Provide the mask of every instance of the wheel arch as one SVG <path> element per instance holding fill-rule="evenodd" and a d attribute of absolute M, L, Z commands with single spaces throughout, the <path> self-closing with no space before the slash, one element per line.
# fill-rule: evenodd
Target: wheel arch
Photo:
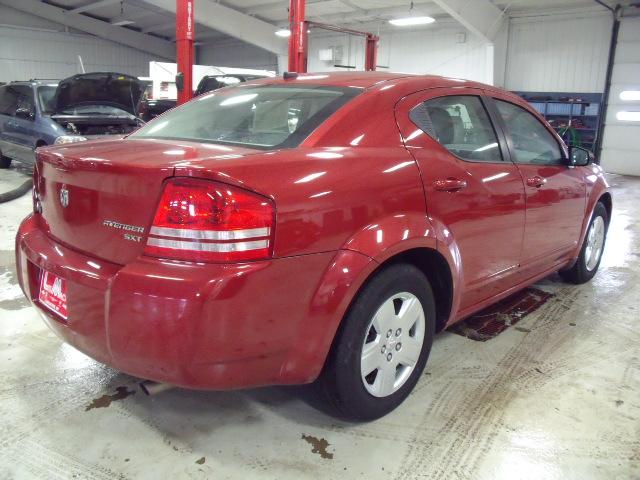
<path fill-rule="evenodd" d="M 353 294 L 349 296 L 348 304 L 339 320 L 323 362 L 324 368 L 340 336 L 345 324 L 344 320 L 348 315 L 353 305 L 363 289 L 376 274 L 392 265 L 399 263 L 408 263 L 417 267 L 427 278 L 432 288 L 436 305 L 436 331 L 442 330 L 447 324 L 450 317 L 454 299 L 454 285 L 452 271 L 444 255 L 434 248 L 428 247 L 419 247 L 403 250 L 378 263 L 371 262 L 363 279 L 358 282 Z"/>
<path fill-rule="evenodd" d="M 604 192 L 598 199 L 596 203 L 602 203 L 604 206 L 607 212 L 608 220 L 610 223 L 612 212 L 612 197 L 610 193 L 611 192 Z"/>
<path fill-rule="evenodd" d="M 403 251 L 389 258 L 378 267 L 366 280 L 363 285 L 364 286 L 370 279 L 375 274 L 383 268 L 396 263 L 407 263 L 416 266 L 427 278 L 432 288 L 436 305 L 436 331 L 442 330 L 446 325 L 450 317 L 453 303 L 453 278 L 451 270 L 447 261 L 443 255 L 435 249 L 423 247 L 421 248 L 414 248 Z"/>
<path fill-rule="evenodd" d="M 346 241 L 331 260 L 322 274 L 311 298 L 306 325 L 292 345 L 304 344 L 311 334 L 315 335 L 318 339 L 311 348 L 292 347 L 283 365 L 281 376 L 286 376 L 294 364 L 302 358 L 308 358 L 311 364 L 303 381 L 313 381 L 324 367 L 343 331 L 344 321 L 362 290 L 374 276 L 389 265 L 404 262 L 414 265 L 427 277 L 433 290 L 436 303 L 436 330 L 442 330 L 454 317 L 459 304 L 460 293 L 458 287 L 462 279 L 461 262 L 456 242 L 448 229 L 435 219 L 418 212 L 389 216 L 363 228 Z"/>

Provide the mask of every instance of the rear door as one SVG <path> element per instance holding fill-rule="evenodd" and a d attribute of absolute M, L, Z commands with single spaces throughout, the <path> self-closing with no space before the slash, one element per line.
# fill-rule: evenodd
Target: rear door
<path fill-rule="evenodd" d="M 521 262 L 523 275 L 532 275 L 561 261 L 575 248 L 579 239 L 585 211 L 586 193 L 583 175 L 580 170 L 568 165 L 562 144 L 554 133 L 543 122 L 527 109 L 513 102 L 511 97 L 491 92 L 492 112 L 504 131 L 512 159 L 522 175 L 526 192 L 526 223 L 522 257 Z"/>
<path fill-rule="evenodd" d="M 518 168 L 509 161 L 504 142 L 493 127 L 479 89 L 463 88 L 442 89 L 438 88 L 412 94 L 398 103 L 396 115 L 406 146 L 418 162 L 422 175 L 426 194 L 428 214 L 443 225 L 451 234 L 459 250 L 463 274 L 464 291 L 461 303 L 462 313 L 483 300 L 503 291 L 510 286 L 521 255 L 525 216 L 524 188 Z"/>

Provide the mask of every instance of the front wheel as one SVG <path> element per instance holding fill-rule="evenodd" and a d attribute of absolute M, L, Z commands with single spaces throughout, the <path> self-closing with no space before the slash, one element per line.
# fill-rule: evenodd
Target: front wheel
<path fill-rule="evenodd" d="M 435 303 L 431 287 L 426 277 L 419 269 L 409 264 L 396 264 L 385 268 L 376 274 L 361 291 L 343 321 L 343 326 L 336 340 L 318 383 L 321 393 L 339 416 L 352 420 L 372 420 L 385 415 L 402 403 L 417 383 L 428 359 L 435 331 Z"/>
<path fill-rule="evenodd" d="M 0 152 L 0 169 L 7 169 L 11 166 L 12 160 L 10 157 L 7 157 L 3 155 L 1 149 Z"/>
<path fill-rule="evenodd" d="M 609 220 L 607 210 L 601 202 L 596 204 L 578 259 L 572 267 L 566 270 L 562 270 L 558 273 L 565 281 L 576 284 L 586 283 L 593 278 L 597 271 L 600 263 L 605 244 L 608 225 Z"/>

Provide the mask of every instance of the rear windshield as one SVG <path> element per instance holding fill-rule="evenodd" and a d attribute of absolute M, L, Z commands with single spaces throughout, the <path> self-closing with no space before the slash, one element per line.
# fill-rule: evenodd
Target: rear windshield
<path fill-rule="evenodd" d="M 246 87 L 242 86 L 220 90 L 197 98 L 183 106 L 170 111 L 161 117 L 149 123 L 135 133 L 131 137 L 172 139 L 238 145 L 261 149 L 288 148 L 297 146 L 316 128 L 334 112 L 362 90 L 355 88 L 271 86 L 257 87 Z"/>

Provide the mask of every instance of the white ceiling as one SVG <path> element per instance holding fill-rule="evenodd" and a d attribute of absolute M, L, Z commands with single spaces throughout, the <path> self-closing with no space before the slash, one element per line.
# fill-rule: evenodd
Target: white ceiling
<path fill-rule="evenodd" d="M 46 0 L 47 3 L 70 10 L 82 8 L 81 14 L 169 40 L 175 39 L 175 16 L 168 12 L 148 4 L 143 0 Z M 306 6 L 307 18 L 319 22 L 343 25 L 361 25 L 370 29 L 374 25 L 385 25 L 387 20 L 396 16 L 409 14 L 411 0 L 307 0 Z M 287 26 L 289 0 L 218 0 L 219 3 L 277 26 Z M 594 0 L 491 0 L 494 5 L 510 14 L 533 12 L 545 13 L 562 9 L 584 8 L 590 10 L 600 8 Z M 452 20 L 445 12 L 430 0 L 413 0 L 413 14 L 430 15 L 439 20 Z M 229 38 L 228 36 L 199 24 L 196 29 L 196 40 L 204 44 Z M 195 0 L 196 22 L 198 22 L 198 2 L 213 1 L 217 0 Z M 610 5 L 616 2 L 612 0 L 602 0 Z"/>

